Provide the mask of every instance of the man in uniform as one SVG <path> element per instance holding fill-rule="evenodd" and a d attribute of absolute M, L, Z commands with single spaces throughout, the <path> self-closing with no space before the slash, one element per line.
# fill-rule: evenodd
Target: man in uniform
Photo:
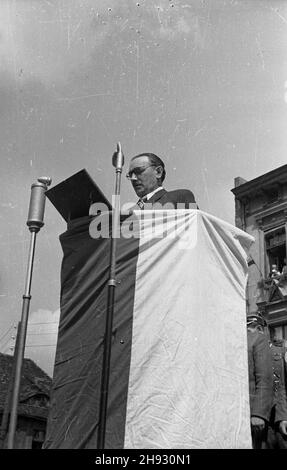
<path fill-rule="evenodd" d="M 286 385 L 286 348 L 283 340 L 278 339 L 271 330 L 270 335 L 271 337 L 270 350 L 272 358 L 273 374 L 273 404 L 270 417 L 270 424 L 268 430 L 268 436 L 266 448 L 273 449 L 287 449 L 287 408 Z"/>
<path fill-rule="evenodd" d="M 268 426 L 273 400 L 273 381 L 272 362 L 268 338 L 264 333 L 265 320 L 258 313 L 247 316 L 247 332 L 248 354 L 249 384 L 250 412 L 252 443 L 254 449 L 260 449 L 266 446 Z"/>

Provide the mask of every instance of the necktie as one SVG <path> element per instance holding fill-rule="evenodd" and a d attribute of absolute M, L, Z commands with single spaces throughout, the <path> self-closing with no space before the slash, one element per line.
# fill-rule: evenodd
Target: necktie
<path fill-rule="evenodd" d="M 142 211 L 144 208 L 144 203 L 142 199 L 139 199 L 137 203 L 137 204 Z"/>
<path fill-rule="evenodd" d="M 142 211 L 144 208 L 144 204 L 147 200 L 145 196 L 144 198 L 140 198 L 137 203 L 137 204 Z"/>

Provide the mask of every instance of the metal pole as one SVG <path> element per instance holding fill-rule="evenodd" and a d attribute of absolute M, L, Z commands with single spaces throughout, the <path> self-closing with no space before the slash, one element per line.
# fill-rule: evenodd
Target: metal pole
<path fill-rule="evenodd" d="M 115 202 L 113 213 L 110 259 L 110 271 L 108 285 L 108 294 L 106 318 L 106 324 L 104 344 L 101 384 L 100 404 L 99 413 L 99 421 L 97 445 L 98 449 L 105 449 L 105 439 L 106 427 L 107 411 L 108 395 L 110 368 L 111 349 L 112 337 L 112 331 L 116 282 L 115 276 L 116 262 L 116 241 L 119 227 L 120 205 L 120 188 L 122 168 L 124 161 L 124 157 L 122 152 L 120 142 L 117 145 L 117 150 L 113 156 L 113 164 L 116 168 Z"/>
<path fill-rule="evenodd" d="M 27 224 L 31 233 L 26 279 L 25 290 L 23 297 L 22 310 L 22 314 L 18 341 L 19 341 L 17 352 L 15 351 L 14 357 L 15 365 L 15 374 L 12 398 L 11 411 L 8 436 L 8 449 L 13 449 L 14 445 L 17 423 L 17 418 L 18 406 L 21 378 L 22 365 L 24 356 L 28 319 L 31 296 L 31 289 L 33 266 L 35 250 L 36 236 L 37 233 L 44 224 L 43 220 L 44 216 L 45 200 L 45 192 L 51 183 L 51 179 L 46 177 L 38 178 L 38 182 L 32 185 L 31 190 L 31 194 L 29 210 Z"/>

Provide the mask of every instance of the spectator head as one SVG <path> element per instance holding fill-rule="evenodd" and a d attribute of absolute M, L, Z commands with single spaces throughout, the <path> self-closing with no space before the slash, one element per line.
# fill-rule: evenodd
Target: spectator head
<path fill-rule="evenodd" d="M 247 315 L 247 328 L 252 331 L 257 330 L 263 333 L 264 333 L 264 329 L 267 325 L 266 321 L 262 315 L 261 313 L 257 312 L 252 314 Z"/>

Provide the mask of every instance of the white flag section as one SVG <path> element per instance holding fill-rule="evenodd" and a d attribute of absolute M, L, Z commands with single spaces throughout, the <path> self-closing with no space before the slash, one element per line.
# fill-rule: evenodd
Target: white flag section
<path fill-rule="evenodd" d="M 140 222 L 140 248 L 137 262 L 131 359 L 125 433 L 124 448 L 224 449 L 251 448 L 250 415 L 249 405 L 245 291 L 247 278 L 247 251 L 254 238 L 235 227 L 215 217 L 198 210 L 171 210 L 167 211 L 138 211 L 137 215 L 142 218 Z"/>

